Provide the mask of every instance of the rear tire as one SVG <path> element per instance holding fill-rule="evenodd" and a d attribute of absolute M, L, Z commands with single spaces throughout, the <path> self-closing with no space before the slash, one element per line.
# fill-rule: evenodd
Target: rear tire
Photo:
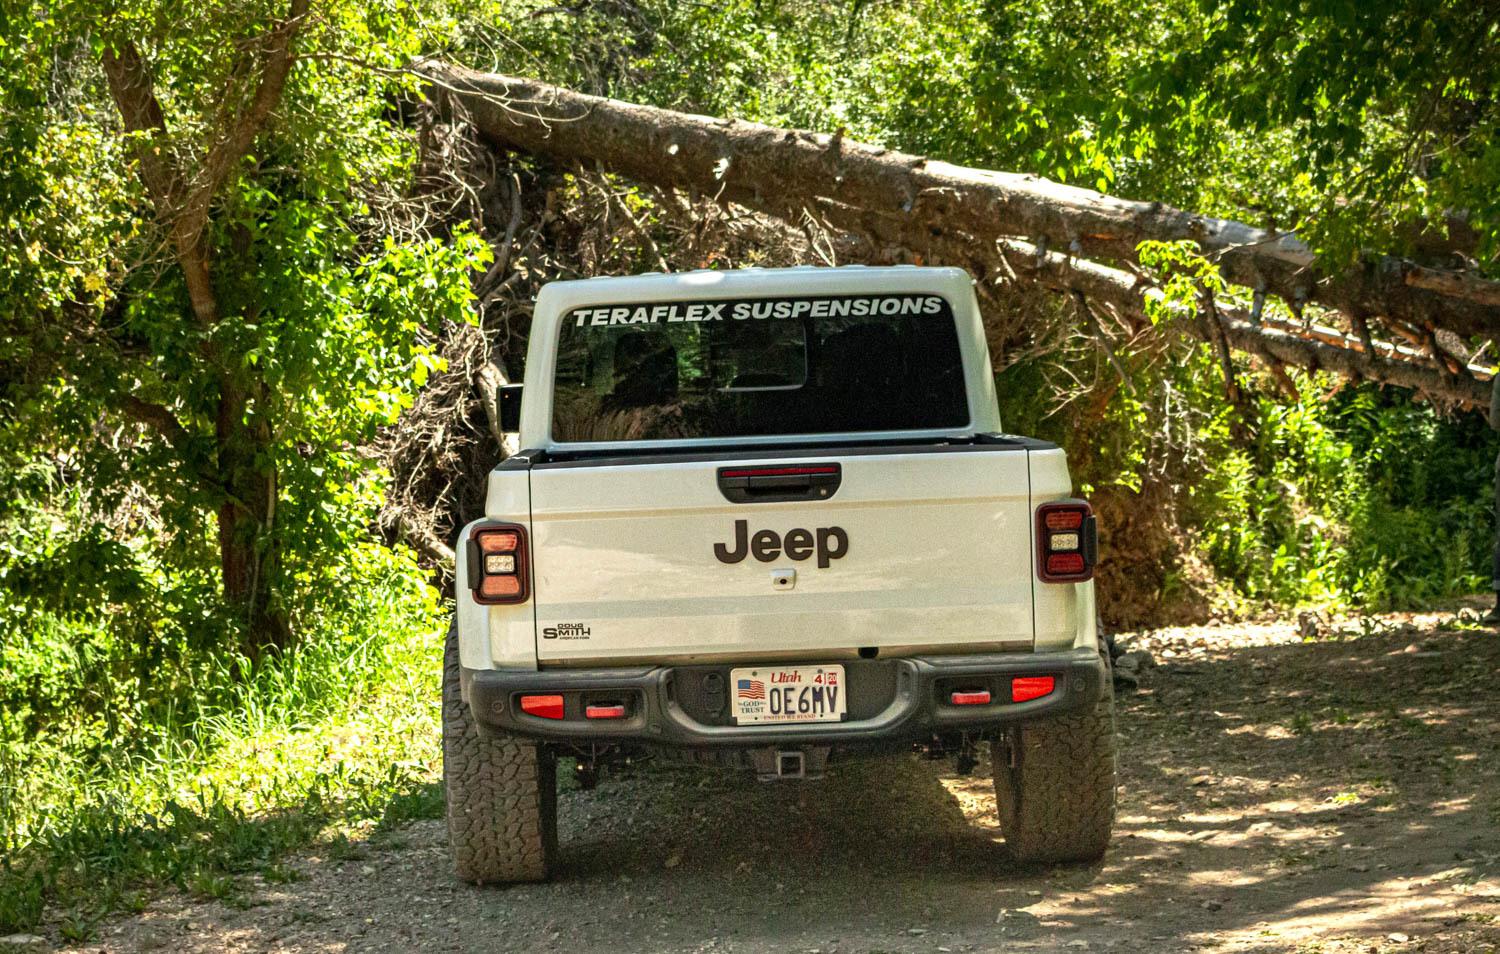
<path fill-rule="evenodd" d="M 450 845 L 457 877 L 476 883 L 509 883 L 547 880 L 556 854 L 556 764 L 554 755 L 542 747 L 516 738 L 494 734 L 481 735 L 461 692 L 456 625 L 449 631 L 445 645 L 442 708 L 443 730 L 443 769 Z"/>
<path fill-rule="evenodd" d="M 998 740 L 992 747 L 994 780 L 1001 831 L 1012 853 L 1024 863 L 1094 862 L 1102 858 L 1110 841 L 1115 812 L 1116 767 L 1112 685 L 1106 676 L 1103 695 L 1094 708 L 1086 713 L 1024 726 L 1010 732 L 1008 746 Z"/>

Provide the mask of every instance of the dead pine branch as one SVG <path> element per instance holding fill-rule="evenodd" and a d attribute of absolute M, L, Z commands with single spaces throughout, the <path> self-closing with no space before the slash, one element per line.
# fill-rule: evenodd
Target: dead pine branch
<path fill-rule="evenodd" d="M 1120 384 L 1130 396 L 1135 394 L 1135 389 L 1126 370 L 1114 352 L 1111 341 L 1102 326 L 1085 296 L 1075 288 L 1072 292 L 1072 297 L 1079 316 L 1089 328 L 1091 336 L 1097 347 L 1106 357 L 1118 376 Z"/>
<path fill-rule="evenodd" d="M 1236 375 L 1230 346 L 1212 290 L 1200 283 L 1197 292 L 1197 317 L 1203 328 L 1204 337 L 1210 342 L 1215 351 L 1222 370 L 1226 395 L 1231 405 L 1240 408 L 1244 402 L 1244 396 Z M 1257 324 L 1252 316 L 1250 320 L 1252 324 Z"/>

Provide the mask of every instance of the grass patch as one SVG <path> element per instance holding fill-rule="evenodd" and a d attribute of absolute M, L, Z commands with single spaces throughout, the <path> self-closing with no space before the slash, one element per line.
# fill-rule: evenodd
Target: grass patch
<path fill-rule="evenodd" d="M 257 871 L 273 882 L 296 878 L 282 860 L 290 851 L 324 840 L 343 852 L 360 850 L 353 837 L 417 818 L 440 817 L 439 724 L 442 625 L 431 605 L 404 624 L 340 649 L 309 639 L 305 648 L 251 669 L 240 662 L 224 665 L 219 675 L 234 688 L 227 702 L 186 722 L 161 725 L 148 742 L 90 738 L 80 725 L 0 748 L 0 935 L 54 919 L 68 938 L 86 938 L 104 914 L 144 906 L 150 890 L 170 885 L 197 895 L 233 901 L 239 896 L 241 875 Z"/>

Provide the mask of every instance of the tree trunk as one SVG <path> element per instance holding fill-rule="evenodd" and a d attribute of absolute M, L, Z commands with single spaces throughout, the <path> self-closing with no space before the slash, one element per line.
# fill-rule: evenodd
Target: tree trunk
<path fill-rule="evenodd" d="M 839 206 L 863 213 L 871 230 L 918 251 L 955 239 L 986 244 L 1016 236 L 1043 247 L 1090 257 L 1134 261 L 1139 242 L 1192 239 L 1216 259 L 1226 280 L 1297 302 L 1314 301 L 1338 310 L 1393 317 L 1421 326 L 1429 323 L 1462 335 L 1500 335 L 1500 285 L 1466 273 L 1425 269 L 1391 256 L 1371 256 L 1363 266 L 1324 275 L 1310 248 L 1290 233 L 1275 233 L 1150 202 L 1127 200 L 1022 174 L 966 168 L 827 135 L 678 112 L 582 94 L 532 80 L 482 73 L 442 63 L 426 66 L 438 105 L 466 117 L 482 135 L 501 145 L 572 162 L 580 161 L 660 186 L 694 189 L 781 216 Z"/>
<path fill-rule="evenodd" d="M 1401 359 L 1402 352 L 1389 347 L 1368 354 L 1347 338 L 1342 346 L 1306 333 L 1301 327 L 1275 326 L 1254 320 L 1245 310 L 1219 302 L 1216 309 L 1224 336 L 1234 349 L 1271 361 L 1312 370 L 1323 370 L 1349 377 L 1408 388 L 1470 407 L 1487 407 L 1492 385 L 1469 376 L 1455 377 L 1434 366 Z M 1141 286 L 1136 277 L 1126 272 L 1044 251 L 1025 243 L 1011 241 L 1002 244 L 1014 254 L 1018 269 L 1049 288 L 1079 292 L 1087 297 L 1108 302 L 1129 313 L 1142 314 L 1146 298 L 1161 298 L 1160 290 Z M 1181 326 L 1212 343 L 1202 326 L 1186 320 Z M 1322 337 L 1334 337 L 1325 330 Z"/>
<path fill-rule="evenodd" d="M 1053 183 L 1038 177 L 954 166 L 831 136 L 671 111 L 586 95 L 535 81 L 429 63 L 430 94 L 445 114 L 461 117 L 495 145 L 598 167 L 663 188 L 693 190 L 795 222 L 808 214 L 830 228 L 867 238 L 879 248 L 900 250 L 907 259 L 964 265 L 978 276 L 982 293 L 988 270 L 1025 279 L 1053 291 L 1097 297 L 1138 314 L 1154 289 L 1148 279 L 1080 257 L 1091 255 L 1130 262 L 1141 241 L 1193 239 L 1217 261 L 1225 279 L 1255 290 L 1257 302 L 1268 292 L 1300 307 L 1305 300 L 1343 311 L 1356 328 L 1368 328 L 1367 316 L 1386 316 L 1392 328 L 1433 327 L 1462 335 L 1500 336 L 1500 285 L 1463 271 L 1440 272 L 1389 256 L 1368 256 L 1363 266 L 1323 276 L 1310 249 L 1291 234 L 1272 234 L 1243 224 Z M 1226 299 L 1220 303 L 1221 335 L 1233 347 L 1268 361 L 1419 389 L 1430 397 L 1474 407 L 1488 400 L 1488 368 L 1442 367 L 1408 348 L 1346 336 L 1336 328 L 1272 323 Z M 1035 265 L 1016 269 L 1007 258 L 1018 252 Z"/>
<path fill-rule="evenodd" d="M 227 495 L 218 510 L 218 535 L 224 600 L 241 628 L 243 653 L 251 659 L 261 659 L 269 650 L 282 651 L 289 647 L 292 633 L 284 611 L 274 599 L 276 560 L 274 526 L 277 479 L 265 427 L 246 420 L 248 405 L 242 388 L 227 380 L 222 382 L 216 425 L 216 435 L 220 481 Z"/>

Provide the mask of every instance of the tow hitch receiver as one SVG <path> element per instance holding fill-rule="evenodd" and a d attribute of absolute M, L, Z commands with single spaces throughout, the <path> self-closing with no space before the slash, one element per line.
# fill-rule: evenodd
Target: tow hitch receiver
<path fill-rule="evenodd" d="M 762 781 L 773 781 L 785 779 L 817 779 L 825 775 L 829 746 L 783 749 L 768 748 L 752 750 L 750 756 L 758 777 Z"/>

